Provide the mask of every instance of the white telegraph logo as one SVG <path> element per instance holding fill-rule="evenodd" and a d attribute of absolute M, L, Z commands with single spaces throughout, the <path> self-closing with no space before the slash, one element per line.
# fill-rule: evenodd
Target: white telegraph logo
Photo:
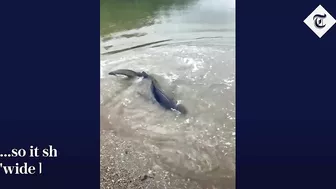
<path fill-rule="evenodd" d="M 305 24 L 320 38 L 328 31 L 329 31 L 332 26 L 336 23 L 336 21 L 320 4 L 304 21 Z"/>

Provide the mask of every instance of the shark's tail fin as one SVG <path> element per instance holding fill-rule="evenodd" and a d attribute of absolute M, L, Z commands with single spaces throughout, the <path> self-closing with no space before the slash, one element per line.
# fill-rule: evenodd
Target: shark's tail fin
<path fill-rule="evenodd" d="M 181 104 L 177 104 L 176 106 L 176 110 L 180 112 L 182 114 L 187 114 L 188 112 L 185 106 Z"/>

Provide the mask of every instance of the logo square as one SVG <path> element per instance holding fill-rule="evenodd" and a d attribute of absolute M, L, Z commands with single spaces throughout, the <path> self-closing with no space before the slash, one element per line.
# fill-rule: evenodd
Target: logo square
<path fill-rule="evenodd" d="M 336 23 L 336 20 L 321 6 L 323 5 L 319 5 L 304 21 L 305 24 L 320 38 L 328 31 L 329 31 L 332 26 Z"/>

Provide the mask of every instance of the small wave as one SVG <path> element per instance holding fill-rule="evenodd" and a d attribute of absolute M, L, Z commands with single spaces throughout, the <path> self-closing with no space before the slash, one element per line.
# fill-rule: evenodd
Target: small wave
<path fill-rule="evenodd" d="M 151 45 L 164 42 L 171 41 L 171 39 L 165 39 L 167 40 L 163 40 L 152 42 L 146 43 L 134 46 L 131 47 L 118 50 L 115 50 L 107 52 L 102 53 L 102 55 L 105 55 L 114 54 L 126 51 L 131 50 L 138 48 L 139 48 Z"/>

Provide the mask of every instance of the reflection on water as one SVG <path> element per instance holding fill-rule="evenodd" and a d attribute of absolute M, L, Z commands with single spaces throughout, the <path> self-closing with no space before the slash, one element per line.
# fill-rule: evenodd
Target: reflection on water
<path fill-rule="evenodd" d="M 101 0 L 101 107 L 101 188 L 191 188 L 216 188 L 231 189 L 235 188 L 235 32 L 234 0 Z M 170 111 L 165 111 L 153 99 L 149 90 L 149 82 L 143 79 L 127 80 L 109 76 L 108 72 L 118 69 L 131 69 L 137 71 L 145 71 L 155 76 L 163 87 L 174 95 L 176 99 L 186 106 L 189 111 L 188 116 L 182 116 Z M 146 175 L 146 179 L 139 179 L 139 175 Z"/>
<path fill-rule="evenodd" d="M 125 30 L 132 29 L 146 25 L 150 25 L 155 23 L 155 18 L 159 13 L 166 12 L 166 14 L 169 9 L 173 8 L 177 10 L 179 9 L 183 9 L 189 4 L 196 0 L 100 0 L 100 12 L 101 30 L 101 34 L 104 35 L 113 32 Z"/>

